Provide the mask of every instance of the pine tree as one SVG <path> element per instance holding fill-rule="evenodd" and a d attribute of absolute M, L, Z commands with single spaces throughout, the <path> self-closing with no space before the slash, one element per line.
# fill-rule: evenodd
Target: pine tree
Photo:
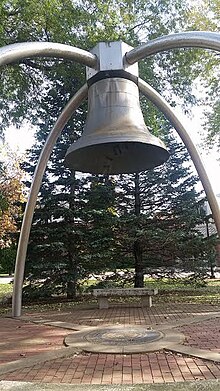
<path fill-rule="evenodd" d="M 200 205 L 202 203 L 201 194 L 196 191 L 195 186 L 198 182 L 198 177 L 191 172 L 189 156 L 184 146 L 175 140 L 171 134 L 165 138 L 170 142 L 167 143 L 170 154 L 169 160 L 164 165 L 145 172 L 124 178 L 122 183 L 122 187 L 125 193 L 125 198 L 121 197 L 123 202 L 120 201 L 120 210 L 121 218 L 127 222 L 124 226 L 124 236 L 120 247 L 127 246 L 128 256 L 131 262 L 133 255 L 133 261 L 129 264 L 135 268 L 135 287 L 142 287 L 144 284 L 144 271 L 148 268 L 149 270 L 159 266 L 176 266 L 183 267 L 185 261 L 189 265 L 191 259 L 196 257 L 199 260 L 204 251 L 203 240 L 196 230 L 196 226 L 201 222 Z M 123 191 L 119 194 L 123 196 Z"/>
<path fill-rule="evenodd" d="M 132 194 L 127 196 L 127 200 L 120 204 L 120 215 L 123 209 L 127 209 L 121 231 L 119 222 L 107 205 L 94 205 L 88 193 L 90 186 L 90 179 L 79 177 L 63 166 L 63 159 L 67 148 L 81 133 L 85 119 L 85 104 L 75 113 L 74 117 L 66 127 L 53 152 L 45 174 L 34 219 L 34 223 L 31 235 L 26 273 L 33 273 L 43 284 L 67 292 L 69 297 L 75 294 L 78 282 L 90 270 L 101 264 L 104 253 L 106 268 L 108 259 L 116 265 L 124 265 L 124 256 L 119 259 L 115 247 L 123 247 L 125 256 L 130 256 L 128 265 L 133 256 L 135 242 L 141 244 L 143 221 L 147 212 L 152 225 L 150 206 L 144 210 L 144 216 L 135 216 L 138 230 L 133 227 L 134 221 L 132 211 Z M 143 40 L 155 38 L 162 35 L 181 30 L 181 26 L 189 27 L 190 19 L 185 17 L 188 5 L 182 2 L 166 3 L 162 0 L 145 2 L 141 0 L 135 7 L 130 1 L 114 2 L 97 1 L 82 3 L 75 3 L 69 0 L 44 2 L 37 6 L 35 1 L 30 1 L 24 6 L 23 1 L 19 0 L 8 7 L 6 3 L 1 6 L 2 30 L 0 37 L 2 44 L 30 40 L 61 42 L 87 49 L 94 46 L 98 41 L 123 40 L 132 45 L 136 46 Z M 51 59 L 33 59 L 23 61 L 4 70 L 0 89 L 3 125 L 8 124 L 12 120 L 17 123 L 19 119 L 28 118 L 37 128 L 37 142 L 30 154 L 27 169 L 32 174 L 43 144 L 58 115 L 67 102 L 85 81 L 84 70 L 81 66 L 68 61 L 62 61 Z M 196 60 L 204 57 L 201 53 L 182 50 L 151 57 L 140 64 L 140 74 L 145 79 L 151 80 L 152 85 L 167 95 L 179 94 L 185 104 L 195 102 L 190 86 L 201 67 L 201 61 L 197 64 Z M 151 124 L 157 134 L 157 124 L 155 118 L 155 111 L 149 104 L 144 104 L 151 118 Z M 160 210 L 158 196 L 152 197 L 151 206 Z M 98 185 L 91 189 L 93 196 L 98 191 L 105 192 L 105 188 Z M 126 237 L 126 246 L 121 246 L 123 233 L 129 230 L 131 235 Z M 112 244 L 109 252 L 104 233 Z M 160 189 L 161 183 L 156 184 L 156 178 L 152 186 Z M 175 18 L 166 18 L 170 11 Z M 146 194 L 153 191 L 145 189 Z M 86 234 L 91 227 L 90 236 Z M 101 217 L 97 219 L 97 210 Z"/>
<path fill-rule="evenodd" d="M 87 270 L 96 274 L 114 269 L 114 229 L 118 219 L 115 207 L 115 185 L 113 180 L 107 176 L 98 175 L 90 177 L 90 186 L 87 193 L 87 201 L 82 216 L 86 230 L 85 235 L 87 239 L 88 253 L 88 261 Z"/>
<path fill-rule="evenodd" d="M 63 165 L 65 154 L 68 147 L 77 135 L 75 131 L 77 123 L 78 128 L 84 119 L 84 112 L 80 108 L 72 121 L 70 121 L 57 143 L 56 147 L 53 151 L 44 176 L 34 216 L 33 224 L 31 232 L 25 274 L 27 276 L 31 276 L 31 286 L 25 290 L 29 293 L 29 289 L 38 296 L 50 295 L 54 293 L 65 293 L 69 299 L 76 296 L 78 282 L 87 272 L 82 265 L 84 257 L 83 242 L 83 236 L 84 228 L 81 222 L 81 211 L 85 202 L 83 196 L 86 187 L 87 179 L 78 175 Z M 36 144 L 30 152 L 30 158 L 23 166 L 29 174 L 33 175 L 36 163 L 48 132 L 48 127 L 52 127 L 53 122 L 61 103 L 64 98 L 59 92 L 59 90 L 55 90 L 52 100 L 54 104 L 50 104 L 45 107 L 42 101 L 42 114 L 45 120 L 38 123 L 39 131 L 36 136 L 37 137 Z"/>

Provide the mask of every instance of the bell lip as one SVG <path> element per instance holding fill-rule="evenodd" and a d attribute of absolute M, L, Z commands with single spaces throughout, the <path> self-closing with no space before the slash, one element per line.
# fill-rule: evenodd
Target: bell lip
<path fill-rule="evenodd" d="M 109 135 L 105 138 L 105 142 L 103 142 L 103 137 L 96 137 L 92 136 L 90 141 L 88 135 L 84 140 L 83 136 L 72 144 L 67 150 L 65 157 L 70 153 L 79 149 L 90 147 L 103 144 L 104 145 L 108 144 L 127 143 L 139 143 L 148 145 L 152 145 L 156 147 L 159 147 L 163 149 L 169 154 L 167 150 L 166 146 L 162 140 L 153 135 L 152 134 L 148 135 L 148 140 L 145 141 L 146 137 L 146 135 L 143 136 L 145 137 L 137 137 L 134 141 L 134 137 L 132 134 L 131 136 L 122 134 L 122 136 L 118 135 L 118 136 Z M 114 137 L 114 141 L 112 141 L 113 136 Z"/>
<path fill-rule="evenodd" d="M 73 145 L 69 148 L 65 157 L 64 164 L 67 167 L 83 173 L 100 174 L 118 175 L 121 174 L 130 174 L 144 171 L 152 169 L 163 164 L 168 160 L 170 155 L 166 148 L 162 146 L 158 145 L 153 145 L 150 143 L 146 143 L 135 141 L 128 141 L 128 143 L 138 146 L 138 144 L 142 144 L 143 149 L 142 150 L 143 159 L 141 163 L 138 167 L 136 162 L 129 165 L 128 167 L 124 168 L 120 166 L 120 168 L 113 166 L 107 171 L 95 163 L 94 162 L 94 155 L 92 160 L 89 158 L 89 154 L 93 147 L 98 146 L 109 146 L 110 143 L 114 146 L 120 146 L 120 143 L 113 142 L 109 143 L 102 143 L 83 146 L 79 148 L 75 149 L 70 149 Z M 144 157 L 150 147 L 155 149 L 155 155 L 159 148 L 160 150 L 160 159 L 155 159 L 151 164 L 144 159 Z M 125 140 L 123 140 L 123 144 L 126 144 Z M 80 156 L 81 160 L 76 158 Z M 73 161 L 73 155 L 74 155 L 75 159 Z M 123 160 L 122 156 L 119 158 Z M 95 152 L 98 154 L 98 151 Z M 136 168 L 133 167 L 136 165 Z"/>

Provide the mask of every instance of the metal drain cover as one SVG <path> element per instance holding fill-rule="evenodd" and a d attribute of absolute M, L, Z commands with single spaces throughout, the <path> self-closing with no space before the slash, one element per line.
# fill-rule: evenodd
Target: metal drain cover
<path fill-rule="evenodd" d="M 159 331 L 147 329 L 144 327 L 127 326 L 123 328 L 120 326 L 114 326 L 104 329 L 95 330 L 90 332 L 84 336 L 84 339 L 89 342 L 96 343 L 105 344 L 115 346 L 130 345 L 146 343 L 153 342 L 158 340 L 163 337 L 163 333 Z"/>

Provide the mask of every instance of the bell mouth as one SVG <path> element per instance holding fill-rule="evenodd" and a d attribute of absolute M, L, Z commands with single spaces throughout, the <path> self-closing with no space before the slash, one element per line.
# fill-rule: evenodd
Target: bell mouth
<path fill-rule="evenodd" d="M 79 147 L 77 147 L 73 144 L 68 150 L 65 159 L 65 165 L 72 169 L 86 173 L 97 174 L 113 174 L 111 175 L 136 173 L 150 169 L 151 169 L 164 163 L 169 158 L 169 154 L 162 144 L 161 145 L 155 145 L 139 142 L 127 141 L 125 142 L 111 142 Z"/>

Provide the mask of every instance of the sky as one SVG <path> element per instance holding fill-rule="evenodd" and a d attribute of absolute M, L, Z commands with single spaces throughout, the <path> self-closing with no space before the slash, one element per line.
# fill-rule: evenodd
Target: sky
<path fill-rule="evenodd" d="M 14 128 L 16 127 L 11 127 L 6 130 L 5 136 L 5 140 L 6 144 L 8 144 L 12 150 L 17 151 L 20 156 L 20 154 L 24 154 L 27 149 L 28 149 L 33 145 L 34 141 L 34 135 L 35 131 L 33 127 L 26 125 L 23 126 L 19 129 Z"/>

